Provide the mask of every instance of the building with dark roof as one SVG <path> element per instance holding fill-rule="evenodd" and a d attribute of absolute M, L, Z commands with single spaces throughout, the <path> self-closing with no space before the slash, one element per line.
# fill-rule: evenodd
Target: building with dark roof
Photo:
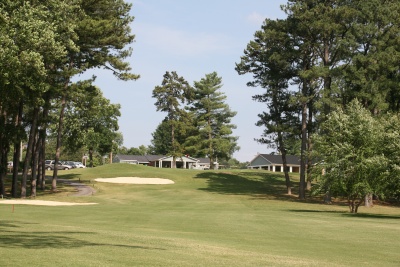
<path fill-rule="evenodd" d="M 173 159 L 172 156 L 160 155 L 128 155 L 116 154 L 113 159 L 113 163 L 119 163 L 138 164 L 155 167 L 162 168 L 171 168 Z M 202 169 L 202 170 L 210 168 L 210 160 L 207 158 L 201 158 L 197 159 L 189 156 L 184 156 L 180 157 L 176 157 L 176 168 L 193 169 Z"/>
<path fill-rule="evenodd" d="M 258 154 L 254 159 L 250 161 L 249 165 L 246 167 L 249 169 L 264 169 L 269 171 L 278 172 L 282 172 L 284 171 L 283 166 L 282 155 L 260 154 Z M 300 171 L 300 157 L 292 155 L 287 155 L 286 158 L 288 171 L 291 172 L 299 173 Z"/>

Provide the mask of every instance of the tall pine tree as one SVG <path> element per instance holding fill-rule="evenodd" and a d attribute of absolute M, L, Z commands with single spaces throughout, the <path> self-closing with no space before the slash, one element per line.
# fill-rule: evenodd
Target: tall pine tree
<path fill-rule="evenodd" d="M 236 112 L 230 110 L 229 106 L 225 103 L 226 97 L 224 93 L 220 91 L 222 84 L 222 78 L 218 76 L 216 72 L 214 72 L 207 75 L 199 81 L 194 83 L 194 99 L 192 109 L 196 117 L 196 122 L 198 129 L 200 135 L 193 137 L 196 140 L 199 153 L 206 155 L 210 160 L 210 164 L 211 168 L 217 168 L 214 163 L 219 159 L 228 159 L 232 156 L 233 152 L 239 149 L 237 145 L 237 137 L 232 136 L 232 130 L 236 128 L 236 125 L 232 124 L 231 120 L 236 114 Z"/>

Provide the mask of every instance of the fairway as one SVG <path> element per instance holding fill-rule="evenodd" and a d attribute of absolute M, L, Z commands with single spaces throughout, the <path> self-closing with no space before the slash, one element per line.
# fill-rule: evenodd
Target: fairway
<path fill-rule="evenodd" d="M 361 207 L 358 215 L 350 214 L 346 205 L 324 205 L 317 201 L 299 202 L 296 197 L 285 196 L 285 184 L 282 174 L 263 171 L 237 170 L 203 171 L 177 169 L 163 169 L 125 164 L 113 164 L 100 167 L 59 172 L 59 178 L 79 181 L 95 188 L 96 194 L 82 197 L 73 196 L 74 187 L 58 183 L 59 194 L 40 193 L 37 199 L 68 202 L 89 203 L 99 203 L 95 205 L 58 206 L 0 205 L 0 266 L 303 266 L 400 266 L 400 208 L 377 205 L 369 209 Z M 160 178 L 172 180 L 174 184 L 124 184 L 95 182 L 98 177 L 104 178 L 123 177 Z M 294 175 L 291 180 L 298 181 Z"/>

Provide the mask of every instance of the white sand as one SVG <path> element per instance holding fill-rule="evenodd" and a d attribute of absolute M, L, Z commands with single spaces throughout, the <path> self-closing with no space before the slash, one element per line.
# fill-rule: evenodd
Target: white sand
<path fill-rule="evenodd" d="M 83 205 L 93 205 L 98 203 L 75 203 L 69 202 L 49 201 L 39 200 L 19 199 L 14 199 L 12 200 L 0 200 L 0 204 L 15 204 L 20 205 L 18 204 L 27 205 L 31 205 L 50 206 L 64 206 Z"/>
<path fill-rule="evenodd" d="M 98 178 L 94 181 L 101 182 L 115 183 L 134 184 L 174 184 L 174 181 L 168 179 L 158 178 L 148 178 L 130 177 L 119 177 L 115 178 Z"/>

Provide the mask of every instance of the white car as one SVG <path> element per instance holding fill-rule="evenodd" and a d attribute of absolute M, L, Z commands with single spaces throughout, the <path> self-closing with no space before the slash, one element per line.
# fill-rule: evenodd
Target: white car
<path fill-rule="evenodd" d="M 83 163 L 79 162 L 74 162 L 77 169 L 78 168 L 86 168 L 86 167 Z"/>

